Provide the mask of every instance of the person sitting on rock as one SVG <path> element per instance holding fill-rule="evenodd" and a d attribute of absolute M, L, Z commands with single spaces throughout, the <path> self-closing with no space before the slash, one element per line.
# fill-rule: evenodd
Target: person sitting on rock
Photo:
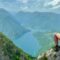
<path fill-rule="evenodd" d="M 59 45 L 58 44 L 58 40 L 60 40 L 60 33 L 54 33 L 54 40 L 56 45 L 55 48 L 56 46 L 56 51 L 58 51 Z"/>

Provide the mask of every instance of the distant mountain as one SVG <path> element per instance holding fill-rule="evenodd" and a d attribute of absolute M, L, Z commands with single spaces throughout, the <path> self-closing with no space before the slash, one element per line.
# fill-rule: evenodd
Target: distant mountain
<path fill-rule="evenodd" d="M 31 56 L 26 53 L 21 49 L 15 46 L 13 42 L 7 37 L 2 33 L 0 31 L 0 60 L 35 60 L 36 58 Z"/>
<path fill-rule="evenodd" d="M 60 14 L 53 13 L 49 12 L 33 12 L 35 13 L 27 12 L 19 12 L 16 14 L 16 18 L 17 17 L 19 22 L 23 25 L 27 27 L 28 27 L 35 29 L 42 30 L 51 31 L 49 32 L 54 31 L 52 32 L 56 31 L 60 31 Z"/>
<path fill-rule="evenodd" d="M 20 48 L 21 48 L 26 52 L 33 56 L 38 56 L 36 55 L 39 48 L 37 47 L 40 47 L 38 43 L 34 38 L 30 32 L 31 31 L 27 28 L 26 28 L 21 25 L 20 24 L 16 19 L 15 17 L 10 14 L 10 13 L 3 9 L 0 9 L 0 32 L 2 32 L 8 36 L 15 44 L 17 46 Z M 32 43 L 33 46 L 31 46 Z M 24 21 L 23 20 L 23 22 L 24 22 Z"/>
<path fill-rule="evenodd" d="M 35 40 L 38 42 L 39 45 L 37 49 L 38 50 L 38 53 L 37 54 L 44 52 L 48 49 L 53 46 L 52 45 L 54 45 L 54 39 L 53 39 L 54 32 L 60 32 L 60 14 L 52 13 L 51 12 L 34 12 L 34 13 L 31 13 L 31 12 L 19 12 L 16 14 L 16 17 L 19 23 L 20 22 L 23 26 L 25 26 L 26 28 L 29 28 L 32 32 L 31 32 L 32 35 L 31 35 L 32 36 L 34 37 L 34 39 L 36 39 L 34 40 L 35 43 Z M 28 39 L 29 40 L 33 38 Z M 36 46 L 35 47 L 36 48 Z M 39 49 L 39 48 L 41 48 Z M 35 51 L 36 49 L 34 51 Z M 29 35 L 30 36 L 30 35 Z M 23 37 L 22 37 L 23 38 Z M 27 38 L 26 38 L 27 39 Z M 22 39 L 23 40 L 23 39 Z M 27 49 L 28 49 L 28 48 Z"/>
<path fill-rule="evenodd" d="M 9 38 L 14 39 L 19 37 L 23 35 L 25 35 L 23 34 L 29 31 L 26 29 L 18 23 L 15 19 L 15 17 L 13 17 L 10 13 L 3 9 L 0 9 L 0 32 L 2 32 L 6 34 Z"/>

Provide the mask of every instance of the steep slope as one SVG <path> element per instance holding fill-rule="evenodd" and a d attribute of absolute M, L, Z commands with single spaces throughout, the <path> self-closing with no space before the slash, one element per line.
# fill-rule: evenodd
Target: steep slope
<path fill-rule="evenodd" d="M 19 37 L 23 35 L 25 35 L 23 34 L 29 31 L 23 27 L 17 22 L 13 16 L 11 16 L 11 14 L 5 10 L 4 9 L 0 9 L 0 32 L 4 32 L 9 38 L 14 39 Z"/>
<path fill-rule="evenodd" d="M 60 26 L 59 28 L 60 22 L 59 24 L 60 20 L 60 14 L 53 13 L 49 12 L 36 12 L 32 13 L 26 12 L 18 12 L 17 15 L 16 15 L 20 23 L 29 28 L 29 27 L 33 29 L 41 30 L 52 31 L 60 31 Z M 23 19 L 23 17 L 24 17 L 24 18 Z"/>
<path fill-rule="evenodd" d="M 35 60 L 35 58 L 30 56 L 31 55 L 26 54 L 28 53 L 23 52 L 23 50 L 18 48 L 14 45 L 10 39 L 9 39 L 4 35 L 2 35 L 4 34 L 0 32 L 0 60 Z"/>

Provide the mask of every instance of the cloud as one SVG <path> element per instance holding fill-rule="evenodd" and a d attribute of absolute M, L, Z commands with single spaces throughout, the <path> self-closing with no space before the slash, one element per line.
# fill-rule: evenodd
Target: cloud
<path fill-rule="evenodd" d="M 28 3 L 28 0 L 18 0 L 16 1 L 21 2 L 25 4 Z"/>
<path fill-rule="evenodd" d="M 8 2 L 13 3 L 11 2 L 16 2 L 16 0 L 0 0 L 0 2 Z"/>
<path fill-rule="evenodd" d="M 60 8 L 60 0 L 0 0 L 0 7 L 3 8 L 7 9 L 9 11 L 16 12 L 20 11 L 33 12 L 37 11 L 38 12 L 43 12 L 52 11 L 52 10 Z"/>
<path fill-rule="evenodd" d="M 48 2 L 43 5 L 46 7 L 50 7 L 48 6 L 54 7 L 58 5 L 59 5 L 60 1 L 60 0 L 54 0 L 49 2 Z"/>
<path fill-rule="evenodd" d="M 56 5 L 58 6 L 54 6 L 53 8 L 50 9 L 56 9 L 60 8 L 60 5 Z"/>
<path fill-rule="evenodd" d="M 53 6 L 56 6 L 60 1 L 60 0 L 54 0 L 49 3 L 50 4 Z"/>
<path fill-rule="evenodd" d="M 23 6 L 25 7 L 20 7 L 20 10 L 23 11 L 27 11 L 29 9 L 28 6 Z"/>

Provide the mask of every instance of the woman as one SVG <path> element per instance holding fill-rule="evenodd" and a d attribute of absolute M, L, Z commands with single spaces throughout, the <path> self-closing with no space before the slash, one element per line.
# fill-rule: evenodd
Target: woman
<path fill-rule="evenodd" d="M 60 33 L 54 33 L 54 39 L 56 46 L 56 51 L 58 51 L 58 46 L 59 48 L 58 44 L 58 40 L 60 40 Z"/>

